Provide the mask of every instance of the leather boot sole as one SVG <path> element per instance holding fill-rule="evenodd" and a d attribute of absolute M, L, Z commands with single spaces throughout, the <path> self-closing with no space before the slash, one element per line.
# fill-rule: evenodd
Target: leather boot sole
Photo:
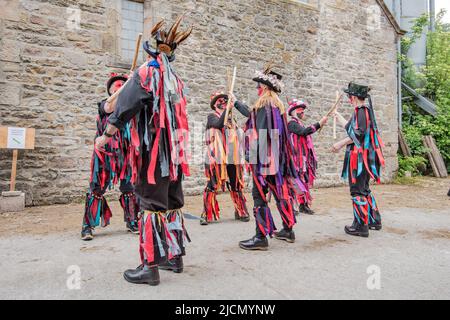
<path fill-rule="evenodd" d="M 247 247 L 243 246 L 240 244 L 239 243 L 239 247 L 244 250 L 251 251 L 268 251 L 269 248 L 267 247 Z"/>
<path fill-rule="evenodd" d="M 87 236 L 83 236 L 82 235 L 81 240 L 86 241 L 91 241 L 95 238 L 91 235 L 85 235 Z"/>
<path fill-rule="evenodd" d="M 353 236 L 355 236 L 360 237 L 367 238 L 369 237 L 369 233 L 354 232 L 350 232 L 345 229 L 346 234 Z"/>
<path fill-rule="evenodd" d="M 378 231 L 382 230 L 382 225 L 372 225 L 374 226 L 369 226 L 369 229 L 372 230 Z"/>
<path fill-rule="evenodd" d="M 139 235 L 139 231 L 134 231 L 130 229 L 127 229 L 128 232 L 135 235 Z"/>
<path fill-rule="evenodd" d="M 128 277 L 124 272 L 124 279 L 128 282 L 134 284 L 147 284 L 151 286 L 158 286 L 160 284 L 160 280 L 155 280 L 151 281 L 147 280 L 133 280 L 129 278 Z"/>
<path fill-rule="evenodd" d="M 159 266 L 159 269 L 162 270 L 167 271 L 171 271 L 175 273 L 179 274 L 183 273 L 184 269 L 185 268 L 177 268 L 165 266 Z"/>
<path fill-rule="evenodd" d="M 291 239 L 286 237 L 280 237 L 275 235 L 275 238 L 278 240 L 285 241 L 289 243 L 295 243 L 295 239 Z"/>

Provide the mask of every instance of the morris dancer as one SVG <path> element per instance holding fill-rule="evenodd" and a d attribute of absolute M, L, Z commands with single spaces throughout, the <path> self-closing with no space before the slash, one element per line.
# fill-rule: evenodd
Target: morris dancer
<path fill-rule="evenodd" d="M 290 138 L 296 152 L 295 163 L 297 171 L 306 189 L 306 192 L 299 192 L 294 195 L 295 200 L 299 205 L 299 209 L 300 213 L 304 213 L 313 216 L 314 212 L 310 207 L 312 200 L 310 190 L 313 186 L 316 177 L 317 163 L 317 158 L 315 153 L 312 135 L 327 123 L 328 119 L 327 117 L 323 117 L 319 122 L 307 127 L 303 125 L 302 121 L 305 117 L 305 111 L 308 107 L 307 103 L 301 100 L 293 99 L 289 104 L 288 115 L 292 117 L 292 118 L 288 125 L 288 129 L 290 133 Z"/>
<path fill-rule="evenodd" d="M 119 200 L 124 212 L 124 219 L 127 229 L 134 234 L 139 234 L 137 219 L 139 208 L 131 181 L 131 169 L 129 163 L 128 147 L 130 143 L 130 127 L 128 125 L 114 135 L 105 148 L 107 152 L 103 154 L 94 149 L 91 164 L 90 190 L 86 196 L 85 210 L 81 235 L 82 240 L 87 241 L 93 240 L 93 232 L 94 228 L 100 226 L 105 227 L 109 225 L 112 214 L 104 195 L 108 188 L 120 183 L 120 187 L 121 195 Z M 96 138 L 103 135 L 107 124 L 108 118 L 113 111 L 111 104 L 107 103 L 106 99 L 98 103 L 97 127 Z M 107 83 L 107 91 L 110 96 L 120 89 L 128 77 L 115 74 L 112 74 Z"/>
<path fill-rule="evenodd" d="M 283 230 L 274 234 L 277 239 L 286 241 L 291 243 L 295 242 L 295 235 L 293 228 L 296 222 L 290 198 L 290 181 L 297 178 L 293 162 L 294 152 L 289 139 L 289 133 L 287 127 L 287 119 L 284 106 L 278 95 L 282 89 L 281 75 L 271 70 L 271 66 L 269 64 L 263 72 L 258 72 L 253 80 L 258 83 L 257 89 L 259 98 L 251 110 L 241 102 L 237 101 L 233 104 L 243 115 L 249 118 L 246 125 L 246 140 L 245 147 L 247 162 L 252 174 L 254 183 L 252 193 L 254 204 L 254 213 L 256 224 L 256 235 L 251 239 L 238 243 L 241 248 L 247 250 L 267 250 L 269 246 L 267 236 L 272 237 L 276 229 L 270 209 L 268 205 L 267 196 L 269 192 L 273 194 L 283 222 Z"/>
<path fill-rule="evenodd" d="M 369 87 L 360 85 L 354 83 L 350 83 L 348 88 L 343 91 L 347 93 L 354 110 L 351 120 L 347 122 L 337 111 L 336 115 L 341 125 L 345 127 L 348 137 L 333 146 L 332 151 L 336 153 L 344 147 L 346 147 L 346 151 L 342 175 L 343 178 L 349 180 L 350 190 L 353 202 L 353 206 L 354 220 L 352 226 L 345 226 L 345 232 L 351 236 L 369 237 L 369 229 L 374 230 L 382 230 L 381 216 L 374 197 L 369 186 L 370 179 L 374 179 L 378 183 L 380 183 L 381 171 L 381 167 L 385 165 L 382 149 L 384 146 L 379 133 L 369 93 Z M 368 103 L 364 102 L 368 98 Z"/>
<path fill-rule="evenodd" d="M 203 196 L 204 204 L 204 211 L 201 218 L 200 225 L 207 225 L 214 220 L 220 220 L 220 208 L 216 197 L 219 190 L 225 191 L 225 184 L 230 192 L 235 210 L 235 219 L 246 223 L 250 220 L 246 204 L 246 200 L 243 193 L 244 185 L 243 164 L 241 163 L 240 150 L 240 142 L 243 140 L 238 129 L 230 119 L 226 129 L 225 124 L 226 108 L 228 100 L 228 96 L 222 92 L 216 92 L 211 97 L 211 101 L 210 106 L 214 112 L 208 115 L 206 130 L 206 144 L 208 149 L 205 161 L 205 172 L 208 182 Z"/>
<path fill-rule="evenodd" d="M 175 23 L 168 31 L 163 29 L 164 21 L 159 22 L 150 30 L 154 41 L 144 43 L 144 49 L 148 54 L 147 62 L 138 69 L 124 86 L 117 99 L 117 106 L 109 121 L 106 133 L 111 135 L 131 121 L 132 134 L 131 159 L 133 173 L 132 180 L 135 184 L 136 193 L 144 212 L 140 219 L 140 253 L 142 265 L 134 270 L 124 271 L 124 277 L 128 282 L 155 286 L 161 283 L 158 268 L 179 273 L 183 272 L 183 262 L 182 258 L 185 254 L 185 247 L 189 239 L 185 228 L 183 215 L 181 209 L 184 205 L 184 198 L 182 186 L 183 177 L 189 175 L 188 156 L 188 126 L 184 83 L 176 74 L 171 65 L 175 58 L 175 49 L 192 33 L 192 28 L 183 32 L 178 32 L 182 17 L 179 17 Z M 103 135 L 97 139 L 96 145 L 99 150 L 109 141 L 109 136 Z"/>

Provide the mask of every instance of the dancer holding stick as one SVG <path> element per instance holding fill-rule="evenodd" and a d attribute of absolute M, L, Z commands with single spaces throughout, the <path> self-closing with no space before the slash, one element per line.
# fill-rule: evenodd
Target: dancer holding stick
<path fill-rule="evenodd" d="M 238 127 L 232 116 L 232 104 L 228 96 L 232 95 L 236 77 L 236 68 L 235 66 L 232 78 L 228 75 L 228 82 L 229 86 L 228 94 L 221 92 L 217 92 L 212 95 L 210 105 L 214 112 L 208 115 L 206 130 L 206 137 L 207 155 L 205 159 L 205 175 L 208 181 L 203 195 L 204 207 L 200 222 L 201 225 L 207 225 L 213 221 L 220 219 L 220 208 L 217 199 L 217 194 L 219 190 L 225 191 L 225 185 L 230 192 L 231 198 L 234 205 L 234 211 L 235 219 L 247 223 L 250 219 L 246 204 L 246 199 L 243 192 L 244 186 L 244 176 L 243 172 L 244 164 L 243 157 L 241 153 L 241 146 L 243 142 L 243 132 Z"/>

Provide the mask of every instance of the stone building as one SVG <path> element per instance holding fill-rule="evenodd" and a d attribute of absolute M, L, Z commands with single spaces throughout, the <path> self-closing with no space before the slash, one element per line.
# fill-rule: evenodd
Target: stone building
<path fill-rule="evenodd" d="M 145 39 L 151 25 L 160 17 L 172 20 L 182 12 L 187 13 L 185 23 L 194 25 L 195 29 L 190 39 L 178 50 L 175 66 L 189 88 L 189 115 L 193 145 L 192 176 L 187 179 L 185 186 L 188 193 L 200 193 L 204 187 L 201 144 L 203 136 L 202 126 L 208 112 L 210 94 L 217 89 L 225 89 L 227 68 L 235 65 L 239 68 L 235 95 L 247 101 L 254 101 L 256 95 L 255 84 L 251 81 L 254 71 L 270 60 L 278 62 L 285 77 L 286 87 L 283 97 L 304 97 L 311 103 L 310 120 L 315 120 L 329 109 L 335 100 L 335 92 L 352 80 L 371 84 L 377 116 L 386 146 L 387 167 L 385 171 L 385 181 L 390 181 L 397 169 L 398 130 L 397 107 L 397 42 L 400 30 L 381 0 L 322 0 L 310 1 L 288 0 L 174 0 L 170 1 L 90 0 L 0 0 L 0 126 L 33 127 L 37 129 L 36 149 L 32 151 L 21 151 L 19 157 L 17 189 L 27 192 L 27 205 L 65 203 L 81 199 L 88 186 L 89 167 L 95 129 L 96 102 L 105 97 L 105 82 L 111 71 L 126 71 L 130 66 L 136 34 L 143 30 Z M 343 155 L 330 154 L 329 150 L 333 142 L 331 125 L 315 138 L 320 162 L 318 185 L 325 186 L 341 184 L 340 173 Z M 0 190 L 7 190 L 11 163 L 11 151 L 0 150 Z M 347 105 L 343 111 L 348 116 L 352 110 Z M 341 129 L 338 136 L 344 137 Z"/>

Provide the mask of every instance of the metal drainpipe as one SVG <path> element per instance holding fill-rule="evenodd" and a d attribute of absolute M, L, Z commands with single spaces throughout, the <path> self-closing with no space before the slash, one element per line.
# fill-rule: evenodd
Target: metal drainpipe
<path fill-rule="evenodd" d="M 430 31 L 434 32 L 435 31 L 435 27 L 436 13 L 435 0 L 429 0 L 429 4 L 430 18 Z"/>
<path fill-rule="evenodd" d="M 397 108 L 398 120 L 399 130 L 403 129 L 402 128 L 402 116 L 403 112 L 402 101 L 402 62 L 398 60 L 397 67 L 397 88 L 398 92 L 397 97 Z M 394 8 L 396 19 L 400 26 L 401 24 L 401 1 L 403 0 L 393 0 L 393 10 Z M 402 37 L 398 36 L 397 43 L 397 51 L 399 57 L 401 54 L 401 38 Z"/>

